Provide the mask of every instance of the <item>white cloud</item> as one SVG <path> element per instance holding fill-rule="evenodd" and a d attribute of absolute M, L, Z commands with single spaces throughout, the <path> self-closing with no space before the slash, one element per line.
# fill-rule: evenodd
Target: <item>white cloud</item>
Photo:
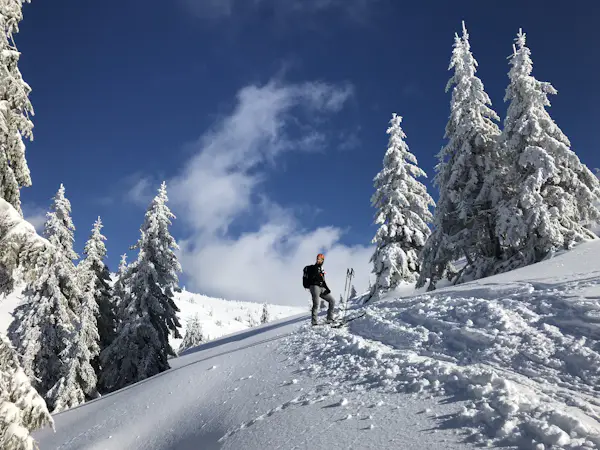
<path fill-rule="evenodd" d="M 126 186 L 124 200 L 140 207 L 146 208 L 154 196 L 157 188 L 149 177 L 138 174 L 135 174 L 128 177 L 124 182 Z"/>
<path fill-rule="evenodd" d="M 28 222 L 33 225 L 39 235 L 43 232 L 45 220 L 46 220 L 46 212 L 44 208 L 28 203 L 22 203 L 22 208 L 24 219 Z"/>
<path fill-rule="evenodd" d="M 327 226 L 313 230 L 303 230 L 292 208 L 274 203 L 261 188 L 261 183 L 268 174 L 267 168 L 274 166 L 276 159 L 286 152 L 311 150 L 313 142 L 326 142 L 327 137 L 313 124 L 341 109 L 352 94 L 352 87 L 320 83 L 284 84 L 271 82 L 263 86 L 248 86 L 238 92 L 236 105 L 230 115 L 221 119 L 196 142 L 196 152 L 180 174 L 168 183 L 172 206 L 179 219 L 186 222 L 192 235 L 180 242 L 180 257 L 183 268 L 194 289 L 206 294 L 225 298 L 292 305 L 309 305 L 309 295 L 301 286 L 300 275 L 304 266 L 313 263 L 317 253 L 325 252 L 329 284 L 337 298 L 343 291 L 347 267 L 353 267 L 359 277 L 356 281 L 357 290 L 366 288 L 369 280 L 371 247 L 349 247 L 341 244 L 342 230 Z M 235 238 L 228 231 L 235 221 L 248 216 L 260 218 L 260 226 Z M 296 135 L 311 136 L 307 140 Z"/>
<path fill-rule="evenodd" d="M 300 123 L 302 114 L 316 117 L 320 113 L 338 112 L 345 100 L 352 95 L 352 88 L 348 86 L 333 86 L 322 83 L 309 83 L 283 86 L 273 81 L 262 87 L 250 86 L 244 88 L 237 94 L 237 106 L 231 115 L 222 119 L 197 142 L 198 151 L 186 165 L 184 172 L 169 184 L 173 198 L 178 199 L 186 221 L 202 234 L 225 233 L 235 218 L 253 208 L 251 196 L 263 178 L 264 173 L 256 169 L 274 161 L 279 154 L 295 150 L 313 150 L 315 143 L 322 142 L 324 138 L 322 134 L 307 123 Z M 304 138 L 292 139 L 289 134 L 300 129 Z"/>

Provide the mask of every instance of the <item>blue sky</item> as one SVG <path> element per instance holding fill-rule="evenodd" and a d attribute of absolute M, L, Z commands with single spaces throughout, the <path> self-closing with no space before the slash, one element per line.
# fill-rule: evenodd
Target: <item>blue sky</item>
<path fill-rule="evenodd" d="M 166 179 L 176 220 L 172 233 L 182 244 L 183 283 L 191 290 L 225 298 L 301 305 L 308 301 L 300 283 L 300 271 L 320 250 L 327 253 L 326 266 L 334 294 L 342 293 L 346 268 L 355 267 L 357 289 L 366 288 L 369 272 L 370 241 L 373 235 L 372 179 L 380 169 L 387 142 L 385 131 L 392 112 L 402 115 L 408 145 L 432 180 L 435 156 L 442 145 L 451 94 L 444 93 L 453 38 L 465 19 L 482 80 L 496 110 L 503 118 L 506 108 L 503 99 L 513 38 L 521 26 L 527 34 L 537 79 L 551 82 L 560 93 L 552 99 L 551 115 L 570 139 L 580 158 L 590 167 L 599 167 L 597 125 L 600 121 L 600 89 L 596 80 L 600 65 L 600 30 L 595 22 L 600 6 L 589 1 L 585 7 L 559 1 L 445 2 L 398 2 L 390 0 L 132 0 L 35 2 L 24 7 L 24 19 L 15 41 L 22 54 L 20 70 L 32 89 L 35 141 L 28 144 L 26 153 L 34 185 L 22 191 L 26 215 L 34 221 L 46 210 L 61 181 L 71 202 L 76 229 L 76 249 L 80 254 L 96 216 L 104 220 L 110 270 L 115 270 L 120 256 L 137 240 L 145 208 L 162 180 Z M 426 181 L 434 199 L 438 192 Z"/>

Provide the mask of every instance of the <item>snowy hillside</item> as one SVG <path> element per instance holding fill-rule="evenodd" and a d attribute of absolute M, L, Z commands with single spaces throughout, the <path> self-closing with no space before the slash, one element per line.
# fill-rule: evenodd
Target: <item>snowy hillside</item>
<path fill-rule="evenodd" d="M 263 305 L 257 303 L 233 301 L 213 298 L 183 290 L 183 291 L 175 294 L 175 301 L 180 310 L 179 316 L 182 326 L 182 335 L 184 334 L 187 321 L 196 313 L 199 318 L 205 339 L 210 340 L 258 325 L 260 321 Z M 21 301 L 21 285 L 14 293 L 4 298 L 0 298 L 0 333 L 5 333 L 12 319 L 11 313 Z M 308 308 L 308 303 L 305 308 L 276 305 L 267 305 L 270 321 L 306 312 Z M 174 349 L 178 349 L 182 339 L 175 339 L 171 338 L 170 342 Z"/>
<path fill-rule="evenodd" d="M 187 322 L 194 314 L 198 314 L 203 332 L 207 340 L 211 340 L 259 325 L 262 311 L 264 305 L 253 302 L 244 302 L 213 298 L 183 290 L 175 295 L 175 301 L 180 310 L 179 316 L 184 330 Z M 309 308 L 308 301 L 306 307 L 296 307 L 277 305 L 267 305 L 270 321 L 275 321 L 287 317 L 307 312 Z M 177 349 L 182 339 L 171 339 L 173 348 Z"/>
<path fill-rule="evenodd" d="M 172 361 L 172 370 L 55 417 L 57 432 L 47 430 L 34 434 L 43 448 L 166 449 L 362 448 L 467 449 L 483 444 L 541 450 L 552 448 L 600 448 L 600 258 L 600 242 L 591 242 L 544 262 L 484 280 L 412 296 L 406 289 L 363 308 L 367 315 L 351 322 L 347 328 L 309 327 L 307 314 L 258 327 L 205 344 Z"/>
<path fill-rule="evenodd" d="M 295 337 L 296 352 L 306 354 L 306 371 L 320 377 L 339 380 L 349 393 L 372 388 L 394 395 L 398 392 L 416 393 L 438 397 L 451 401 L 458 398 L 468 400 L 463 408 L 442 420 L 443 426 L 463 428 L 470 440 L 499 445 L 516 445 L 522 448 L 600 448 L 600 275 L 600 242 L 591 242 L 544 262 L 509 273 L 415 297 L 386 298 L 368 308 L 366 316 L 351 323 L 348 334 L 323 329 Z"/>

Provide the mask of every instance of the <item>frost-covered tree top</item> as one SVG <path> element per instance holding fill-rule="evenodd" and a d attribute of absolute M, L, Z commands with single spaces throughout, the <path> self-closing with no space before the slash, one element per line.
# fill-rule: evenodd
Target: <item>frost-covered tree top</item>
<path fill-rule="evenodd" d="M 104 267 L 104 259 L 106 258 L 107 252 L 105 244 L 106 237 L 101 232 L 103 225 L 100 217 L 98 217 L 93 226 L 91 235 L 84 248 L 84 253 L 86 256 L 85 260 L 87 264 L 93 267 Z"/>
<path fill-rule="evenodd" d="M 378 209 L 376 223 L 381 225 L 376 234 L 374 241 L 381 245 L 396 243 L 416 248 L 422 247 L 430 231 L 427 224 L 432 218 L 429 207 L 435 205 L 426 188 L 422 183 L 416 180 L 417 177 L 426 177 L 426 173 L 417 165 L 417 159 L 409 150 L 408 146 L 404 140 L 406 136 L 401 127 L 402 117 L 393 113 L 387 133 L 389 137 L 388 148 L 384 157 L 383 168 L 376 176 L 374 180 L 376 191 L 372 198 L 372 205 Z"/>
<path fill-rule="evenodd" d="M 122 254 L 121 257 L 118 269 L 118 277 L 121 277 L 124 273 L 127 267 L 127 254 Z"/>
<path fill-rule="evenodd" d="M 44 236 L 70 260 L 75 260 L 79 257 L 73 249 L 75 228 L 71 216 L 71 206 L 70 202 L 65 196 L 65 189 L 62 183 L 53 200 L 50 211 L 46 215 L 47 219 L 45 223 Z"/>
<path fill-rule="evenodd" d="M 600 220 L 600 212 L 595 205 L 600 191 L 598 180 L 572 150 L 570 142 L 550 116 L 546 108 L 550 106 L 548 95 L 558 93 L 550 83 L 539 81 L 531 75 L 533 66 L 530 49 L 526 45 L 526 36 L 520 29 L 510 58 L 509 85 L 506 91 L 505 100 L 510 101 L 502 137 L 503 151 L 511 169 L 504 184 L 507 188 L 498 225 L 500 234 L 505 236 L 507 244 L 521 253 L 525 264 L 538 261 L 551 251 L 596 236 L 582 226 Z"/>
<path fill-rule="evenodd" d="M 490 259 L 498 256 L 498 242 L 494 235 L 495 226 L 493 208 L 501 198 L 500 183 L 496 180 L 503 170 L 497 144 L 500 131 L 495 121 L 499 121 L 499 117 L 490 107 L 491 101 L 484 89 L 483 83 L 476 75 L 478 64 L 471 51 L 469 36 L 463 21 L 462 36 L 455 35 L 449 68 L 453 73 L 446 86 L 446 92 L 452 89 L 449 119 L 444 136 L 448 141 L 437 156 L 439 160 L 434 181 L 440 192 L 433 223 L 434 232 L 423 253 L 423 270 L 417 286 L 422 285 L 428 277 L 432 283 L 431 287 L 451 269 L 451 261 L 467 255 L 471 264 L 480 264 L 476 261 L 481 257 Z"/>
<path fill-rule="evenodd" d="M 170 210 L 167 205 L 168 199 L 165 181 L 163 182 L 145 214 L 145 220 L 141 228 L 141 237 L 133 248 L 140 250 L 140 256 L 137 261 L 138 265 L 144 262 L 152 262 L 156 264 L 157 274 L 161 277 L 156 280 L 166 290 L 165 295 L 172 297 L 174 288 L 178 285 L 178 279 L 177 272 L 181 272 L 181 268 L 174 251 L 180 249 L 170 233 L 169 228 L 172 224 L 171 219 L 175 219 L 175 215 Z"/>
<path fill-rule="evenodd" d="M 156 196 L 151 203 L 146 213 L 144 222 L 140 230 L 141 236 L 134 248 L 139 249 L 138 258 L 136 262 L 135 272 L 132 276 L 131 285 L 132 295 L 136 298 L 134 312 L 143 314 L 146 308 L 156 308 L 158 314 L 161 318 L 160 322 L 161 333 L 166 338 L 170 331 L 178 335 L 177 329 L 180 325 L 176 315 L 179 310 L 173 301 L 174 291 L 178 284 L 178 272 L 181 272 L 181 266 L 174 251 L 179 248 L 169 229 L 175 216 L 167 206 L 168 198 L 166 188 L 166 183 L 163 182 Z M 158 291 L 154 286 L 161 288 Z"/>
<path fill-rule="evenodd" d="M 500 131 L 495 121 L 499 121 L 499 117 L 490 107 L 491 101 L 484 89 L 483 83 L 476 75 L 478 64 L 470 49 L 469 36 L 463 21 L 463 37 L 456 35 L 449 70 L 454 70 L 453 76 L 449 80 L 446 87 L 446 93 L 452 88 L 451 110 L 444 137 L 449 140 L 438 155 L 440 161 L 434 181 L 441 191 L 440 197 L 447 197 L 456 207 L 458 218 L 464 220 L 477 214 L 473 209 L 491 199 L 498 201 L 499 192 L 495 190 L 492 176 L 497 168 L 498 153 L 495 144 Z"/>
<path fill-rule="evenodd" d="M 375 223 L 380 225 L 372 242 L 378 244 L 371 260 L 374 264 L 374 273 L 378 274 L 378 283 L 384 290 L 395 286 L 401 281 L 414 281 L 415 274 L 419 274 L 418 255 L 430 233 L 428 224 L 433 219 L 429 207 L 435 205 L 425 186 L 415 178 L 427 176 L 417 164 L 417 158 L 410 152 L 405 140 L 406 136 L 401 127 L 402 117 L 394 113 L 386 132 L 389 136 L 388 147 L 383 160 L 383 168 L 374 179 L 375 192 L 371 200 L 372 206 L 377 209 Z"/>
<path fill-rule="evenodd" d="M 33 123 L 30 118 L 33 114 L 33 108 L 28 97 L 31 91 L 29 86 L 23 79 L 18 67 L 20 55 L 15 45 L 13 35 L 19 31 L 18 25 L 22 18 L 22 5 L 26 0 L 1 0 L 0 5 L 0 58 L 0 198 L 7 200 L 21 215 L 20 187 L 27 187 L 31 185 L 30 173 L 25 156 L 25 146 L 22 138 L 32 138 Z"/>

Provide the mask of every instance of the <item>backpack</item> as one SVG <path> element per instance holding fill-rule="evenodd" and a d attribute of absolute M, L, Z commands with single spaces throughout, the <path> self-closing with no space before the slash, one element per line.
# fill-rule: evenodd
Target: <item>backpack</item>
<path fill-rule="evenodd" d="M 310 287 L 310 281 L 308 277 L 308 267 L 310 266 L 305 266 L 303 270 L 303 280 L 302 278 L 303 283 L 303 287 L 307 289 Z"/>

